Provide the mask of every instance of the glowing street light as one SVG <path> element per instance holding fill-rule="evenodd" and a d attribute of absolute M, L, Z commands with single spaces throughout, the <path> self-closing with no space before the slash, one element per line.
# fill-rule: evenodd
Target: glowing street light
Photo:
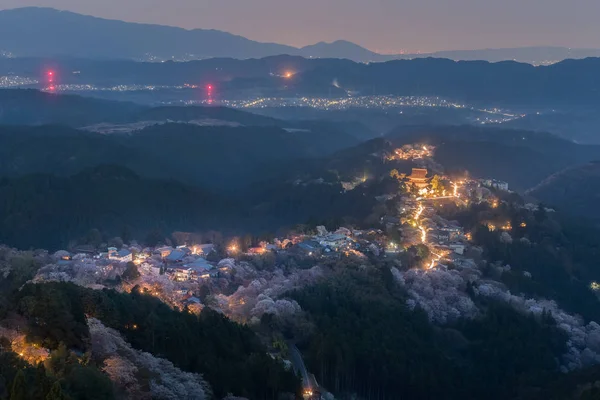
<path fill-rule="evenodd" d="M 419 228 L 421 232 L 421 241 L 424 245 L 426 242 L 427 236 L 427 232 L 423 226 L 419 226 Z"/>

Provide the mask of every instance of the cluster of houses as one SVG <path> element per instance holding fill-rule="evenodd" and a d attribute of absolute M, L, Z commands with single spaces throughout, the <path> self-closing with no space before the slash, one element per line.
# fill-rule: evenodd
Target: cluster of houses
<path fill-rule="evenodd" d="M 155 249 L 147 249 L 137 254 L 133 262 L 137 264 L 141 273 L 156 275 L 163 273 L 167 275 L 173 280 L 178 282 L 195 281 L 217 276 L 219 269 L 207 261 L 204 257 L 214 251 L 214 245 L 210 244 L 202 244 L 204 245 L 184 246 L 179 246 L 174 248 L 169 246 L 160 247 Z"/>
<path fill-rule="evenodd" d="M 380 230 L 375 229 L 369 230 L 351 230 L 342 226 L 334 232 L 328 232 L 322 225 L 317 228 L 317 234 L 313 236 L 305 236 L 297 240 L 292 250 L 302 253 L 308 256 L 325 256 L 336 257 L 345 254 L 347 255 L 351 253 L 355 255 L 362 256 L 368 251 L 378 256 L 384 246 L 385 240 L 385 234 Z"/>
<path fill-rule="evenodd" d="M 164 274 L 174 281 L 182 282 L 187 281 L 195 281 L 216 276 L 220 269 L 207 261 L 204 257 L 214 251 L 214 244 L 201 244 L 203 245 L 173 247 L 167 246 L 155 248 L 142 248 L 136 245 L 125 246 L 120 249 L 109 247 L 106 252 L 99 253 L 91 250 L 69 252 L 62 250 L 55 253 L 56 263 L 61 265 L 84 260 L 95 263 L 99 270 L 103 270 L 112 265 L 123 264 L 131 262 L 137 265 L 139 273 L 146 275 L 158 276 Z"/>
<path fill-rule="evenodd" d="M 418 144 L 408 144 L 396 149 L 390 154 L 386 156 L 387 160 L 415 160 L 427 158 L 432 158 L 435 147 L 430 145 Z"/>

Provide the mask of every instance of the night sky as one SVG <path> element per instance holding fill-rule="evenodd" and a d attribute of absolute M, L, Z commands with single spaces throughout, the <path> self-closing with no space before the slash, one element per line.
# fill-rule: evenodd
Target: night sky
<path fill-rule="evenodd" d="M 379 52 L 424 51 L 551 45 L 586 48 L 600 48 L 600 0 L 594 0 L 31 0 L 0 0 L 0 9 L 28 6 L 47 6 L 107 18 L 177 26 L 188 28 L 213 28 L 245 36 L 253 40 L 273 42 L 301 46 L 318 42 L 345 39 Z"/>

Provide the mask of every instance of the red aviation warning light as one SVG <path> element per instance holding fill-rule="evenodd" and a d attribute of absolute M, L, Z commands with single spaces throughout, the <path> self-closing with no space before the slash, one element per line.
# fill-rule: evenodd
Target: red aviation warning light
<path fill-rule="evenodd" d="M 213 86 L 212 84 L 208 84 L 207 86 L 206 84 L 207 94 L 206 92 L 207 100 L 208 104 L 212 104 L 213 100 L 212 96 L 213 94 L 212 89 L 213 91 Z"/>
<path fill-rule="evenodd" d="M 47 72 L 47 80 L 49 84 L 52 84 L 54 81 L 54 75 L 55 75 L 54 71 L 50 70 L 48 71 Z"/>

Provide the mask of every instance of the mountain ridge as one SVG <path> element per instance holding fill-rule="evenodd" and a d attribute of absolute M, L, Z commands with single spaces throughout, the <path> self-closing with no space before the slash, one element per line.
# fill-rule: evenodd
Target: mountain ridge
<path fill-rule="evenodd" d="M 458 60 L 480 60 L 494 61 L 512 60 L 536 64 L 548 64 L 570 58 L 582 58 L 600 55 L 600 49 L 585 49 L 545 46 L 465 50 L 452 50 L 407 54 L 381 54 L 346 40 L 324 41 L 302 47 L 296 47 L 279 43 L 255 41 L 239 35 L 215 29 L 187 29 L 173 26 L 115 20 L 46 7 L 23 7 L 0 10 L 0 54 L 11 54 L 22 57 L 70 56 L 74 57 L 128 59 L 151 61 L 175 60 L 180 61 L 220 57 L 247 58 L 260 58 L 275 55 L 285 54 L 316 58 L 344 58 L 359 62 L 379 62 L 397 59 L 408 59 L 432 57 L 440 57 Z"/>

